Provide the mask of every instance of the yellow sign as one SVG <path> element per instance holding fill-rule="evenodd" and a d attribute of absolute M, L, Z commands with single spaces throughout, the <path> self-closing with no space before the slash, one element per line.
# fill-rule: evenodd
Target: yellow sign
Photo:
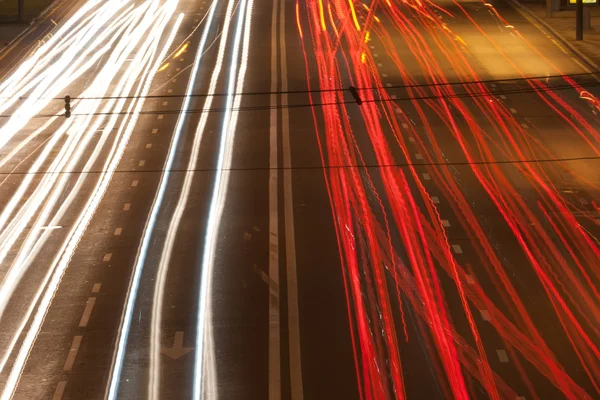
<path fill-rule="evenodd" d="M 597 4 L 597 0 L 582 0 L 583 4 Z M 569 4 L 572 5 L 576 5 L 577 1 L 575 0 L 569 0 Z"/>

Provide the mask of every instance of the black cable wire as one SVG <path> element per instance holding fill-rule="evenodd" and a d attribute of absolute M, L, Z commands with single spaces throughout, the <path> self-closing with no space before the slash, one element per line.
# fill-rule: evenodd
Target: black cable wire
<path fill-rule="evenodd" d="M 442 83 L 406 84 L 388 86 L 382 87 L 378 86 L 370 87 L 357 87 L 356 89 L 360 91 L 390 89 L 406 89 L 421 88 L 448 87 L 461 85 L 466 86 L 484 84 L 499 84 L 507 82 L 523 82 L 540 80 L 572 78 L 599 75 L 600 71 L 594 72 L 529 77 L 525 78 L 507 78 L 472 81 L 466 81 Z M 266 91 L 227 93 L 201 94 L 192 94 L 188 95 L 182 94 L 158 95 L 134 96 L 111 96 L 89 97 L 71 97 L 71 100 L 111 100 L 124 99 L 128 100 L 139 99 L 165 99 L 174 98 L 215 97 L 225 97 L 230 95 L 239 96 L 263 96 L 274 94 L 303 94 L 314 93 L 337 92 L 347 91 L 347 88 L 335 88 L 331 89 L 292 90 L 284 91 Z M 63 101 L 65 97 L 53 97 L 48 100 Z M 19 100 L 29 99 L 31 97 L 25 96 L 20 96 Z M 45 98 L 32 98 L 36 100 L 47 99 Z M 11 97 L 3 97 L 3 99 L 11 99 Z"/>
<path fill-rule="evenodd" d="M 168 172 L 172 173 L 201 172 L 222 172 L 226 171 L 233 172 L 254 172 L 276 170 L 290 170 L 294 171 L 303 170 L 362 169 L 399 168 L 418 167 L 445 167 L 464 166 L 497 165 L 535 164 L 600 160 L 600 156 L 587 156 L 583 157 L 558 158 L 542 159 L 510 160 L 497 160 L 483 161 L 431 162 L 415 163 L 411 162 L 386 164 L 344 165 L 308 166 L 278 167 L 277 168 L 267 167 L 236 167 L 219 169 L 215 168 L 175 169 L 169 169 Z M 58 171 L 18 172 L 0 172 L 0 176 L 55 175 L 96 175 L 106 173 L 106 170 L 91 170 L 89 171 Z M 146 169 L 142 170 L 116 170 L 112 172 L 116 174 L 131 173 L 161 173 L 168 171 L 163 169 Z"/>
<path fill-rule="evenodd" d="M 539 88 L 510 89 L 491 92 L 490 91 L 475 93 L 464 93 L 449 95 L 439 95 L 413 96 L 397 98 L 381 99 L 362 99 L 362 102 L 380 103 L 387 102 L 395 102 L 421 100 L 449 99 L 458 98 L 472 98 L 511 94 L 522 94 L 573 89 L 573 86 L 569 84 L 558 86 L 550 86 Z M 342 105 L 355 103 L 355 101 L 341 101 L 321 103 L 310 103 L 267 106 L 251 106 L 232 108 L 193 109 L 184 111 L 186 114 L 222 112 L 231 111 L 245 112 L 246 111 L 259 111 L 275 109 L 287 109 L 311 107 L 320 107 Z M 142 111 L 135 113 L 130 111 L 112 112 L 80 113 L 71 113 L 71 117 L 84 116 L 99 116 L 120 115 L 122 116 L 135 114 L 142 115 L 170 115 L 182 113 L 182 109 L 175 109 L 171 110 L 162 110 Z M 60 116 L 56 114 L 37 114 L 30 118 L 50 118 Z M 600 86 L 600 81 L 580 85 L 586 88 Z M 13 115 L 0 115 L 0 118 L 9 118 Z"/>

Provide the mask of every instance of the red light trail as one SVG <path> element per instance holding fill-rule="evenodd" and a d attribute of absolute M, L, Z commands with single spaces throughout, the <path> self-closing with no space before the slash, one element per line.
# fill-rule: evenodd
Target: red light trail
<path fill-rule="evenodd" d="M 554 185 L 564 179 L 560 171 L 573 169 L 561 162 L 547 166 L 531 163 L 515 164 L 508 168 L 497 165 L 475 165 L 477 161 L 510 159 L 521 160 L 555 156 L 555 152 L 524 126 L 483 81 L 473 65 L 468 43 L 451 29 L 453 19 L 460 17 L 523 79 L 528 76 L 460 3 L 452 1 L 452 8 L 459 11 L 459 16 L 429 1 L 356 2 L 313 0 L 296 4 L 296 20 L 304 54 L 309 88 L 315 77 L 318 81 L 320 102 L 328 105 L 312 111 L 323 165 L 365 165 L 364 159 L 375 159 L 380 166 L 413 159 L 409 146 L 418 146 L 423 163 L 447 161 L 444 151 L 450 137 L 459 154 L 470 164 L 469 173 L 503 225 L 513 247 L 519 249 L 519 272 L 501 253 L 452 168 L 427 168 L 427 178 L 418 172 L 417 160 L 405 167 L 325 169 L 324 174 L 337 232 L 360 395 L 364 399 L 403 399 L 407 397 L 402 347 L 415 340 L 413 330 L 427 345 L 429 361 L 446 398 L 476 397 L 472 379 L 477 380 L 489 398 L 540 398 L 529 374 L 533 368 L 567 398 L 590 399 L 600 394 L 600 341 L 599 244 L 580 224 L 574 214 L 580 211 L 586 220 L 594 218 L 589 210 L 581 209 Z M 598 100 L 571 77 L 563 78 L 579 96 L 559 95 L 539 80 L 525 80 L 534 101 L 542 104 L 571 129 L 570 133 L 598 156 L 600 137 L 585 110 L 597 107 Z M 537 296 L 543 296 L 548 307 L 543 312 L 552 314 L 586 375 L 587 383 L 560 359 L 546 331 L 538 326 L 532 304 L 516 275 L 535 276 Z M 521 394 L 494 366 L 485 347 L 485 337 L 473 311 L 478 309 L 493 315 L 489 322 L 505 347 L 527 393 Z M 448 203 L 478 260 L 468 266 L 451 244 L 439 210 L 430 193 L 432 182 Z M 436 95 L 436 99 L 412 99 L 398 105 L 386 90 L 370 43 L 376 41 L 385 51 L 410 98 Z M 491 4 L 481 2 L 503 28 L 515 34 L 534 56 L 560 75 L 561 71 L 497 12 Z M 333 90 L 353 85 L 359 88 L 364 103 L 361 107 L 345 104 L 344 92 Z M 524 198 L 512 175 L 526 182 L 533 200 Z M 574 175 L 580 184 L 595 188 L 585 177 Z M 486 290 L 480 281 L 490 282 L 494 292 L 487 295 Z M 407 310 L 417 319 L 408 329 Z M 455 325 L 456 319 L 464 320 L 468 331 Z M 450 22 L 445 24 L 436 12 L 442 13 Z M 447 301 L 457 295 L 452 307 Z"/>

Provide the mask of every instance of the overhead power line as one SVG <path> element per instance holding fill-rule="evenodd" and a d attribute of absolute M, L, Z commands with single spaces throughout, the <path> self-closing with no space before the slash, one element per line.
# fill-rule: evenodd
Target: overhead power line
<path fill-rule="evenodd" d="M 600 74 L 600 70 L 595 72 L 568 74 L 550 75 L 521 78 L 509 78 L 469 81 L 457 81 L 445 83 L 399 84 L 389 86 L 355 87 L 357 91 L 400 89 L 409 89 L 441 87 L 464 86 L 486 84 L 497 84 L 546 80 L 585 77 L 591 77 Z M 349 90 L 343 86 L 338 88 L 302 90 L 274 91 L 262 91 L 206 94 L 207 93 L 199 93 L 187 95 L 183 94 L 152 95 L 138 96 L 100 96 L 78 97 L 70 96 L 71 100 L 114 100 L 123 99 L 127 100 L 140 99 L 157 99 L 190 98 L 199 97 L 203 98 L 210 97 L 225 97 L 230 95 L 237 96 L 265 96 L 273 94 L 303 94 L 333 92 L 343 92 Z M 58 97 L 46 98 L 42 97 L 32 98 L 36 100 L 49 100 L 64 101 L 64 97 Z M 23 100 L 31 98 L 27 96 L 20 96 L 19 99 Z M 2 97 L 2 99 L 11 99 L 14 97 Z"/>
<path fill-rule="evenodd" d="M 361 98 L 363 103 L 401 102 L 408 101 L 426 100 L 487 97 L 501 95 L 522 94 L 574 89 L 571 84 L 560 85 L 541 87 L 530 87 L 518 89 L 509 89 L 489 91 L 473 92 L 440 95 L 436 94 L 420 96 L 406 96 L 402 97 L 370 99 L 363 96 Z M 256 106 L 243 106 L 229 109 L 222 107 L 218 107 L 207 109 L 190 109 L 183 111 L 181 109 L 140 111 L 135 113 L 138 115 L 166 115 L 179 114 L 183 112 L 189 114 L 202 113 L 219 113 L 229 111 L 236 111 L 240 112 L 257 111 L 277 109 L 287 109 L 313 107 L 321 107 L 342 105 L 355 103 L 354 99 L 345 101 L 320 102 L 293 104 L 283 104 Z M 117 111 L 119 112 L 71 113 L 71 117 L 86 116 L 130 115 L 134 113 L 130 111 Z M 583 84 L 580 84 L 581 87 L 588 88 L 600 86 L 600 81 L 596 81 Z M 30 118 L 49 118 L 56 117 L 58 114 L 37 114 Z M 11 118 L 12 114 L 0 115 L 0 118 Z M 349 89 L 338 89 L 347 91 Z M 356 90 L 366 90 L 357 88 Z M 464 83 L 461 85 L 468 85 Z"/>
<path fill-rule="evenodd" d="M 210 168 L 182 169 L 169 169 L 168 172 L 173 173 L 200 172 L 218 172 L 223 171 L 238 172 L 247 172 L 277 170 L 315 170 L 370 169 L 395 168 L 422 167 L 438 167 L 442 168 L 446 167 L 467 166 L 502 165 L 535 164 L 557 163 L 562 162 L 593 161 L 600 161 L 600 156 L 584 156 L 580 157 L 558 158 L 514 160 L 493 160 L 471 161 L 424 162 L 418 163 L 411 162 L 382 164 L 346 165 L 304 166 L 280 167 L 233 167 L 224 169 Z M 90 170 L 88 171 L 42 171 L 32 172 L 28 171 L 22 172 L 0 172 L 0 176 L 55 175 L 96 175 L 109 172 L 105 170 Z M 164 169 L 146 169 L 142 170 L 116 170 L 112 172 L 117 174 L 132 173 L 162 173 L 168 171 Z"/>

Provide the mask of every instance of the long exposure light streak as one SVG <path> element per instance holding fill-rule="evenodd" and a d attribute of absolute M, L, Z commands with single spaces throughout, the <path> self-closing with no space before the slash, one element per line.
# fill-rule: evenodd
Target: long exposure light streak
<path fill-rule="evenodd" d="M 152 305 L 152 317 L 150 353 L 150 368 L 149 395 L 151 399 L 157 399 L 160 393 L 160 351 L 161 345 L 160 341 L 162 325 L 162 311 L 167 273 L 173 250 L 174 245 L 181 219 L 185 210 L 191 189 L 206 124 L 208 117 L 208 113 L 202 113 L 201 117 L 195 132 L 192 150 L 181 191 L 169 225 L 157 271 L 157 275 Z M 230 1 L 227 6 L 222 33 L 221 33 L 216 63 L 212 73 L 205 103 L 203 107 L 204 110 L 210 109 L 214 96 L 211 96 L 215 91 L 220 74 L 227 44 L 234 2 Z M 209 31 L 209 25 L 203 33 L 197 53 L 197 63 L 199 63 L 204 52 Z M 210 19 L 219 4 L 215 2 L 211 10 Z"/>
<path fill-rule="evenodd" d="M 204 239 L 204 252 L 202 257 L 200 289 L 198 297 L 198 309 L 197 322 L 196 351 L 194 363 L 194 381 L 193 396 L 194 400 L 201 400 L 204 394 L 203 381 L 205 374 L 203 366 L 206 361 L 205 352 L 205 346 L 210 344 L 212 333 L 212 276 L 215 262 L 218 232 L 224 207 L 229 181 L 229 171 L 231 164 L 231 154 L 235 138 L 235 130 L 239 113 L 237 109 L 241 101 L 241 96 L 234 94 L 242 92 L 247 65 L 253 0 L 242 0 L 238 9 L 238 16 L 232 51 L 232 61 L 230 68 L 227 87 L 226 110 L 223 120 L 214 184 L 211 196 L 206 235 Z M 243 46 L 240 58 L 240 43 L 243 39 Z M 215 349 L 208 349 L 211 354 Z"/>
<path fill-rule="evenodd" d="M 349 316 L 357 336 L 352 336 L 361 397 L 367 399 L 401 398 L 405 395 L 395 328 L 396 312 L 403 316 L 403 296 L 409 296 L 409 307 L 417 308 L 419 336 L 429 343 L 425 351 L 445 397 L 467 398 L 475 395 L 469 379 L 476 378 L 489 398 L 515 397 L 515 391 L 494 371 L 485 351 L 486 341 L 471 310 L 474 303 L 481 309 L 494 309 L 493 325 L 530 394 L 536 399 L 535 388 L 520 358 L 524 358 L 567 398 L 591 398 L 588 388 L 600 393 L 600 375 L 597 320 L 600 315 L 598 300 L 598 244 L 580 225 L 550 179 L 568 167 L 563 163 L 514 165 L 539 198 L 537 203 L 526 201 L 500 165 L 478 166 L 475 160 L 534 159 L 540 154 L 556 159 L 555 153 L 544 145 L 490 89 L 471 64 L 469 41 L 454 32 L 453 13 L 438 4 L 416 0 L 386 1 L 387 7 L 377 8 L 379 1 L 354 9 L 355 3 L 308 1 L 304 13 L 295 10 L 300 39 L 310 34 L 307 49 L 315 53 L 314 66 L 305 58 L 308 72 L 316 68 L 320 89 L 337 89 L 351 84 L 364 88 L 385 88 L 380 75 L 381 63 L 376 63 L 372 44 L 383 46 L 404 84 L 409 97 L 433 92 L 437 98 L 414 100 L 396 105 L 385 89 L 362 90 L 361 97 L 385 100 L 376 107 L 368 103 L 354 110 L 346 108 L 341 99 L 327 91 L 320 93 L 322 103 L 333 104 L 314 114 L 316 128 L 321 117 L 324 129 L 316 134 L 324 165 L 362 165 L 367 156 L 378 165 L 388 165 L 397 155 L 412 160 L 410 146 L 419 145 L 419 158 L 429 163 L 448 161 L 445 147 L 454 141 L 460 155 L 470 163 L 469 172 L 507 230 L 520 252 L 519 260 L 536 279 L 528 281 L 544 294 L 546 311 L 561 324 L 565 345 L 572 349 L 583 373 L 574 381 L 551 349 L 545 330 L 535 325 L 529 309 L 531 300 L 519 294 L 517 283 L 526 273 L 522 267 L 516 272 L 489 236 L 469 192 L 456 182 L 464 172 L 454 168 L 430 168 L 421 176 L 422 167 L 412 162 L 405 169 L 397 168 L 366 169 L 358 175 L 354 168 L 324 172 L 341 251 Z M 598 132 L 572 103 L 581 97 L 594 105 L 595 97 L 583 92 L 580 85 L 567 75 L 563 78 L 578 94 L 561 96 L 542 80 L 525 81 L 531 88 L 531 98 L 560 120 L 588 148 L 597 154 Z M 477 268 L 468 272 L 492 283 L 502 303 L 503 314 L 487 298 L 482 305 L 483 289 L 464 273 L 462 249 L 454 254 L 451 239 L 429 192 L 432 180 L 457 217 L 477 255 Z M 484 17 L 474 14 L 470 5 L 455 0 L 452 4 L 469 22 L 465 26 L 481 35 L 518 77 L 527 78 L 520 59 L 509 56 L 510 50 L 499 44 L 478 20 L 491 17 L 503 30 L 515 34 L 533 51 L 534 57 L 560 73 L 558 69 L 489 4 Z M 465 320 L 475 348 L 456 347 L 453 319 Z M 325 33 L 319 9 L 327 7 L 340 46 Z M 471 97 L 457 98 L 448 71 L 452 71 Z M 402 277 L 412 273 L 410 296 Z M 456 296 L 459 306 L 449 307 L 446 296 Z M 451 287 L 442 281 L 441 270 L 453 280 Z M 392 266 L 382 270 L 382 259 L 392 260 Z M 433 11 L 452 17 L 445 23 Z M 379 19 L 371 18 L 375 9 L 382 11 Z M 587 386 L 581 385 L 584 374 L 589 381 Z M 376 232 L 382 236 L 377 242 L 372 239 Z M 359 27 L 357 15 L 366 23 Z M 398 293 L 387 292 L 394 285 Z M 423 81 L 431 87 L 417 86 Z"/>
<path fill-rule="evenodd" d="M 16 331 L 12 341 L 3 354 L 2 363 L 3 367 L 21 332 L 28 323 L 28 330 L 22 342 L 2 394 L 2 399 L 11 397 L 54 295 L 76 247 L 106 190 L 123 153 L 144 102 L 143 98 L 129 105 L 130 116 L 120 125 L 107 158 L 105 171 L 99 177 L 73 227 L 66 236 L 38 289 Z M 137 18 L 142 17 L 136 26 L 130 25 L 129 31 L 118 28 L 109 41 L 113 41 L 126 31 L 126 40 L 119 42 L 110 57 L 116 62 L 107 63 L 107 68 L 101 70 L 87 91 L 87 94 L 99 96 L 107 89 L 106 82 L 114 77 L 130 52 L 136 47 L 139 51 L 127 68 L 113 94 L 117 96 L 131 91 L 139 81 L 135 94 L 143 96 L 148 93 L 157 66 L 166 54 L 181 22 L 182 15 L 175 21 L 173 29 L 161 51 L 157 52 L 162 33 L 170 22 L 177 2 L 171 1 L 159 7 L 158 2 L 143 5 L 144 12 L 136 12 L 122 20 L 131 23 Z M 39 230 L 34 230 L 28 237 L 31 244 L 24 247 L 18 254 L 11 268 L 16 271 L 18 265 L 27 265 L 32 262 L 50 232 L 46 229 L 37 240 L 32 240 Z M 53 217 L 54 222 L 59 221 L 75 198 L 86 180 L 87 174 L 82 174 L 67 198 Z M 45 212 L 36 218 L 39 224 L 49 217 L 48 211 L 53 208 L 64 183 L 52 187 L 52 194 L 46 198 Z M 109 128 L 96 143 L 84 169 L 90 169 L 108 138 Z M 89 139 L 80 141 L 76 157 L 65 147 L 59 159 L 69 159 L 61 156 L 68 153 L 71 158 L 69 169 L 75 168 L 75 160 L 80 158 Z M 83 123 L 76 118 L 63 124 L 64 134 L 69 128 L 85 131 L 91 119 L 87 117 Z M 106 107 L 122 107 L 126 105 L 125 101 L 110 101 Z M 110 120 L 108 127 L 114 126 L 119 116 L 115 115 Z M 68 135 L 67 142 L 77 142 L 76 137 L 81 135 Z M 46 149 L 52 148 L 57 142 L 47 142 Z M 94 123 L 95 128 L 102 124 L 102 118 Z M 35 317 L 29 322 L 30 316 L 35 310 Z M 88 104 L 80 104 L 79 107 L 89 108 Z M 97 102 L 91 106 L 96 107 L 101 103 Z M 47 196 L 43 193 L 36 197 Z"/>

